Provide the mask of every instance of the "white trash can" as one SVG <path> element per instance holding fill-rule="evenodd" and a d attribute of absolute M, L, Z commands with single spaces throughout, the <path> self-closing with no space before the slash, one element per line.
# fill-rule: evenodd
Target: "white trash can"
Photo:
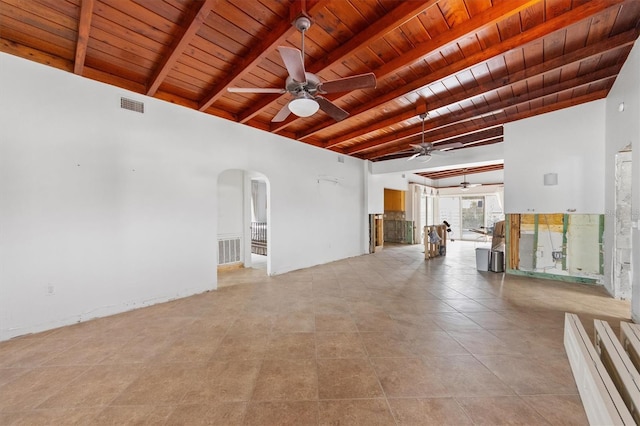
<path fill-rule="evenodd" d="M 478 271 L 489 271 L 490 257 L 491 250 L 488 248 L 476 248 L 476 263 Z"/>

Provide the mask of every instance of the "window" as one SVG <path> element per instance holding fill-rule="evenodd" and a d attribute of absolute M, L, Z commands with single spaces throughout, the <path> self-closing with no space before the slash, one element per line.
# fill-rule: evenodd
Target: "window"
<path fill-rule="evenodd" d="M 440 197 L 437 202 L 439 219 L 427 217 L 429 225 L 435 223 L 432 219 L 435 219 L 439 223 L 446 221 L 450 224 L 452 231 L 449 235 L 453 239 L 458 239 L 472 241 L 477 241 L 485 238 L 480 232 L 486 232 L 492 236 L 494 224 L 499 221 L 504 220 L 504 214 L 500 197 L 496 194 L 488 194 L 490 195 L 466 196 L 456 196 Z M 473 230 L 480 231 L 475 233 Z"/>

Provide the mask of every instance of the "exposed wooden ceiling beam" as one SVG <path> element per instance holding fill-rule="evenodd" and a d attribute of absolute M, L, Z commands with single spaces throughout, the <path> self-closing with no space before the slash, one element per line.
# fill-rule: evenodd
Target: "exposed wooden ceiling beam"
<path fill-rule="evenodd" d="M 351 39 L 324 57 L 307 67 L 307 72 L 318 73 L 342 61 L 346 58 L 353 55 L 374 41 L 379 39 L 424 11 L 436 4 L 440 0 L 429 0 L 427 1 L 410 1 L 400 2 L 395 8 L 373 24 L 369 26 Z M 296 120 L 296 117 L 291 117 L 283 123 L 273 123 L 272 128 L 272 132 L 277 132 L 285 128 L 292 122 Z M 259 108 L 255 107 L 249 112 L 254 114 L 273 103 L 272 102 Z M 281 95 L 274 102 L 284 98 L 287 95 Z"/>
<path fill-rule="evenodd" d="M 616 7 L 625 0 L 593 0 L 521 33 L 454 63 L 415 80 L 401 87 L 376 96 L 374 100 L 363 104 L 350 112 L 350 116 L 339 123 L 358 118 L 362 114 L 372 109 L 380 107 L 386 103 L 415 92 L 435 82 L 474 67 L 522 46 L 546 36 L 573 23 L 587 19 L 595 14 L 611 7 Z M 334 120 L 327 120 L 300 136 L 301 140 L 322 130 L 333 127 L 337 124 Z M 325 96 L 334 102 L 343 96 Z"/>
<path fill-rule="evenodd" d="M 495 125 L 494 127 L 473 129 L 463 134 L 449 138 L 445 138 L 434 141 L 431 142 L 435 144 L 454 143 L 460 143 L 465 146 L 470 145 L 474 145 L 479 143 L 503 137 L 503 125 Z M 362 153 L 353 155 L 359 158 L 376 159 L 404 152 L 395 147 L 395 150 L 387 149 L 383 151 L 380 149 L 380 155 L 377 155 L 379 151 L 373 150 L 368 153 Z M 367 155 L 372 155 L 374 156 L 367 157 Z M 405 152 L 409 152 L 408 148 Z"/>
<path fill-rule="evenodd" d="M 508 17 L 520 12 L 534 4 L 539 2 L 539 0 L 519 0 L 506 2 L 496 5 L 468 20 L 458 25 L 430 40 L 419 45 L 407 52 L 382 66 L 374 71 L 378 79 L 382 80 L 391 76 L 395 73 L 404 68 L 423 60 L 429 55 L 450 45 L 469 35 L 469 33 L 476 33 Z M 326 127 L 318 125 L 299 137 L 303 139 Z M 334 101 L 338 101 L 349 94 L 337 94 L 327 97 Z M 330 125 L 336 123 L 329 121 Z"/>
<path fill-rule="evenodd" d="M 503 142 L 504 139 L 503 136 L 475 140 L 468 143 L 463 147 L 450 150 L 448 152 L 454 151 L 458 149 L 462 149 L 468 146 L 483 146 Z M 412 150 L 404 150 L 406 151 L 401 151 L 391 154 L 386 155 L 382 157 L 376 157 L 375 161 L 384 161 L 392 159 L 404 158 L 407 159 L 409 155 L 416 152 Z"/>
<path fill-rule="evenodd" d="M 454 126 L 444 129 L 438 134 L 437 138 L 449 138 L 459 133 L 479 130 L 491 125 L 495 126 L 519 120 L 533 116 L 546 113 L 592 101 L 604 98 L 608 94 L 608 90 L 599 90 L 594 92 L 541 107 L 512 113 L 504 113 L 503 117 L 486 118 L 482 123 L 475 123 L 470 126 Z M 372 159 L 399 151 L 398 146 L 391 146 L 362 155 L 361 158 Z"/>
<path fill-rule="evenodd" d="M 425 123 L 425 137 L 431 139 L 430 132 L 482 117 L 488 114 L 498 114 L 507 108 L 524 104 L 547 96 L 556 93 L 561 93 L 568 90 L 572 90 L 601 81 L 615 78 L 622 65 L 617 64 L 590 74 L 585 75 L 553 85 L 547 86 L 533 91 L 527 92 L 479 107 L 472 108 L 465 111 L 459 111 L 437 117 Z M 406 129 L 396 134 L 372 140 L 366 143 L 347 148 L 347 153 L 351 154 L 392 142 L 399 142 L 404 139 L 421 136 L 422 128 L 421 124 Z"/>
<path fill-rule="evenodd" d="M 447 129 L 441 131 L 434 135 L 431 143 L 458 142 L 462 138 L 466 138 L 470 141 L 462 144 L 469 144 L 483 139 L 480 132 L 491 131 L 489 130 L 498 129 L 502 132 L 502 122 L 498 121 L 490 122 L 476 123 L 470 126 L 457 126 L 457 128 Z M 373 159 L 402 151 L 408 147 L 408 142 L 392 143 L 385 146 L 372 146 L 365 151 L 361 151 L 357 153 L 358 157 L 366 159 Z"/>
<path fill-rule="evenodd" d="M 0 51 L 9 54 L 34 61 L 45 65 L 52 66 L 56 68 L 71 72 L 74 70 L 74 66 L 73 62 L 67 59 L 38 50 L 4 38 L 0 38 Z"/>
<path fill-rule="evenodd" d="M 203 111 L 205 110 L 227 93 L 227 89 L 232 86 L 252 69 L 262 61 L 279 46 L 285 44 L 286 39 L 294 33 L 298 31 L 289 21 L 281 21 L 269 34 L 253 47 L 224 79 L 216 84 L 209 94 L 201 100 L 198 110 Z M 326 6 L 328 0 L 309 1 L 301 0 L 297 0 L 292 6 L 292 19 L 301 13 L 312 14 Z M 260 107 L 255 114 L 248 115 L 246 112 L 238 116 L 238 122 L 245 123 L 255 116 L 262 109 L 270 105 L 280 99 L 280 95 L 271 95 L 265 94 L 260 104 L 265 106 Z"/>
<path fill-rule="evenodd" d="M 435 99 L 426 105 L 430 111 L 464 102 L 507 86 L 526 81 L 539 76 L 556 71 L 567 65 L 576 64 L 597 57 L 614 50 L 633 45 L 638 36 L 638 31 L 634 29 L 613 37 L 541 63 L 514 73 L 502 79 L 497 79 L 477 86 L 460 93 L 440 99 Z M 368 134 L 416 117 L 415 108 L 411 107 L 400 113 L 375 122 L 335 138 L 324 146 L 328 148 L 362 137 Z"/>
<path fill-rule="evenodd" d="M 95 1 L 93 0 L 82 0 L 80 11 L 79 21 L 74 64 L 74 73 L 79 75 L 83 74 L 85 60 L 90 31 L 94 5 Z"/>
<path fill-rule="evenodd" d="M 232 86 L 252 69 L 267 57 L 277 46 L 285 44 L 286 39 L 292 35 L 297 29 L 288 21 L 281 21 L 271 32 L 270 30 L 268 37 L 261 39 L 261 41 L 251 48 L 251 50 L 234 68 L 235 71 L 229 73 L 222 81 L 218 82 L 210 92 L 200 103 L 199 110 L 204 111 L 219 99 L 227 93 L 227 89 Z M 278 99 L 278 95 L 267 95 L 264 99 Z M 323 7 L 323 2 L 316 2 L 313 7 Z M 298 9 L 302 12 L 304 8 L 299 1 L 297 2 Z M 240 122 L 247 122 L 242 117 L 238 117 Z"/>
<path fill-rule="evenodd" d="M 416 174 L 430 179 L 435 180 L 459 176 L 466 175 L 470 175 L 480 173 L 486 173 L 486 172 L 502 170 L 504 169 L 504 163 L 500 163 L 498 164 L 494 164 L 475 167 L 463 168 L 458 168 L 440 171 L 430 172 L 420 172 Z"/>
<path fill-rule="evenodd" d="M 212 9 L 220 4 L 222 0 L 205 0 L 201 2 L 195 2 L 186 19 L 186 24 L 181 27 L 179 32 L 176 36 L 175 40 L 170 49 L 170 53 L 165 55 L 151 77 L 146 94 L 149 96 L 154 96 L 160 86 L 179 58 L 183 53 L 207 18 Z"/>

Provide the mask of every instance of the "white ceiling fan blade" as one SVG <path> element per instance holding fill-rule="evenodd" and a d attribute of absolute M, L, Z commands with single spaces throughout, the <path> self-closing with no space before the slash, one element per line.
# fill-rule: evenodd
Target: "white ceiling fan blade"
<path fill-rule="evenodd" d="M 279 46 L 278 50 L 282 58 L 284 64 L 289 74 L 294 81 L 304 84 L 306 83 L 306 75 L 301 51 L 295 48 L 283 46 Z"/>
<path fill-rule="evenodd" d="M 271 121 L 274 122 L 283 122 L 291 113 L 291 112 L 288 107 L 287 103 L 283 108 L 281 108 L 279 112 L 273 117 Z"/>
<path fill-rule="evenodd" d="M 286 93 L 286 89 L 272 88 L 246 88 L 232 87 L 227 88 L 228 92 L 235 93 L 267 93 L 282 94 Z"/>
<path fill-rule="evenodd" d="M 407 159 L 407 161 L 410 161 L 416 158 L 422 154 L 419 152 L 417 152 Z"/>

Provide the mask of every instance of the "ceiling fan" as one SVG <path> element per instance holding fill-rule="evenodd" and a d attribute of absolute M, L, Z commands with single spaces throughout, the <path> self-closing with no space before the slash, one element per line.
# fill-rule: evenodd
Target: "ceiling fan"
<path fill-rule="evenodd" d="M 301 50 L 285 46 L 279 46 L 277 49 L 288 72 L 284 88 L 244 88 L 230 87 L 227 91 L 237 93 L 274 93 L 279 94 L 290 93 L 294 98 L 289 102 L 273 117 L 272 122 L 282 122 L 292 113 L 300 117 L 308 117 L 314 114 L 320 109 L 337 121 L 341 121 L 350 114 L 329 100 L 319 95 L 324 94 L 376 87 L 376 81 L 375 74 L 369 73 L 322 82 L 317 75 L 305 71 L 304 62 L 304 35 L 311 25 L 311 20 L 302 14 L 292 23 L 302 34 Z"/>
<path fill-rule="evenodd" d="M 424 138 L 424 134 L 425 120 L 427 116 L 427 113 L 422 113 L 418 116 L 422 119 L 422 139 L 420 144 L 410 144 L 414 151 L 414 153 L 407 161 L 418 159 L 419 162 L 428 162 L 431 158 L 431 154 L 438 154 L 442 151 L 455 148 L 463 147 L 464 145 L 459 142 L 445 144 L 441 144 L 436 147 L 431 143 L 425 143 Z"/>
<path fill-rule="evenodd" d="M 460 183 L 459 186 L 462 191 L 466 191 L 471 188 L 479 186 L 481 186 L 481 184 L 477 184 L 469 183 L 466 179 L 466 174 L 465 172 L 463 175 L 463 182 Z M 466 168 L 465 171 L 466 172 Z"/>

